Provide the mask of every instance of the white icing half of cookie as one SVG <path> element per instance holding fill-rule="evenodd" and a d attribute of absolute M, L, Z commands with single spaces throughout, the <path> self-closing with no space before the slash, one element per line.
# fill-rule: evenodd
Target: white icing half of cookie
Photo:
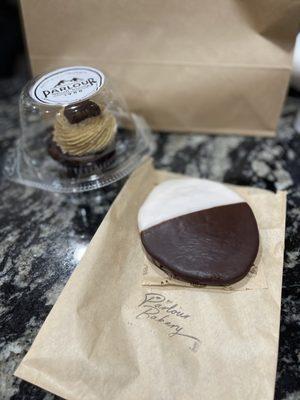
<path fill-rule="evenodd" d="M 194 212 L 203 210 L 215 207 L 244 202 L 243 198 L 233 191 L 228 188 L 223 184 L 204 179 L 190 178 L 176 179 L 166 181 L 158 185 L 152 190 L 139 210 L 138 219 L 138 227 L 141 232 L 151 227 L 171 219 Z"/>

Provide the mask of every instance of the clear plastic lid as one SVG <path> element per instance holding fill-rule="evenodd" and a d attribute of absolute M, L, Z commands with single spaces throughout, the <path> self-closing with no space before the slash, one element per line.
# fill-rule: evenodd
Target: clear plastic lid
<path fill-rule="evenodd" d="M 129 112 L 125 103 L 102 72 L 90 67 L 78 66 L 60 69 L 38 77 L 28 83 L 24 88 L 20 97 L 20 136 L 15 148 L 9 152 L 5 165 L 6 176 L 15 181 L 32 186 L 52 191 L 63 192 L 81 192 L 103 187 L 124 177 L 134 170 L 153 149 L 150 129 L 142 118 Z"/>

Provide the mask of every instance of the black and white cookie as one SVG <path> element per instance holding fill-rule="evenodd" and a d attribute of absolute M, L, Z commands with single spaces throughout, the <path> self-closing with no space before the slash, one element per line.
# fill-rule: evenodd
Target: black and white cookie
<path fill-rule="evenodd" d="M 259 234 L 257 224 L 253 213 L 249 205 L 239 195 L 222 184 L 207 180 L 192 178 L 168 180 L 155 187 L 149 195 L 140 209 L 138 217 L 138 225 L 143 246 L 150 259 L 170 276 L 193 284 L 226 285 L 234 283 L 242 279 L 249 271 L 258 253 L 259 241 Z"/>

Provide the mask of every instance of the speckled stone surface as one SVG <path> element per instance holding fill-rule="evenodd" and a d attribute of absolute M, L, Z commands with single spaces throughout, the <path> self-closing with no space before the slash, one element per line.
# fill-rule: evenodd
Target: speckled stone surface
<path fill-rule="evenodd" d="M 30 384 L 13 377 L 13 372 L 25 354 L 63 287 L 82 255 L 86 247 L 123 183 L 115 184 L 111 187 L 81 195 L 53 194 L 6 181 L 1 176 L 0 187 L 1 194 L 0 209 L 0 286 L 0 400 L 58 399 L 56 397 Z M 187 174 L 242 185 L 250 185 L 271 190 L 288 190 L 288 203 L 285 257 L 279 356 L 275 400 L 300 400 L 300 282 L 299 259 L 300 210 L 300 136 L 293 130 L 293 123 L 300 100 L 291 96 L 285 104 L 276 139 L 260 139 L 231 136 L 206 136 L 171 134 L 155 134 L 157 148 L 154 156 L 156 167 Z M 5 151 L 11 146 L 18 133 L 18 94 L 24 79 L 20 77 L 9 81 L 0 82 L 0 162 L 2 166 Z"/>

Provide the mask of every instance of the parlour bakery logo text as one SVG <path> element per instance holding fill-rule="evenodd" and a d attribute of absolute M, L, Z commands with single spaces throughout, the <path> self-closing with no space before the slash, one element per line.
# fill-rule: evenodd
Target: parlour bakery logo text
<path fill-rule="evenodd" d="M 179 304 L 169 299 L 164 295 L 156 293 L 146 293 L 142 302 L 138 305 L 139 311 L 135 318 L 139 320 L 150 320 L 154 321 L 160 325 L 165 327 L 167 333 L 170 338 L 177 336 L 181 337 L 189 341 L 189 349 L 194 352 L 196 352 L 201 342 L 199 338 L 186 331 L 185 326 L 185 321 L 189 320 L 192 316 L 188 313 L 185 312 Z"/>
<path fill-rule="evenodd" d="M 102 87 L 105 78 L 101 71 L 88 67 L 72 67 L 70 68 L 64 68 L 45 75 L 38 79 L 30 91 L 30 94 L 33 99 L 43 104 L 64 105 L 74 102 L 80 101 L 89 97 L 95 93 Z"/>
<path fill-rule="evenodd" d="M 81 93 L 84 90 L 90 86 L 95 85 L 97 85 L 97 81 L 93 78 L 89 78 L 85 80 L 78 78 L 75 77 L 70 80 L 62 80 L 51 89 L 43 90 L 43 94 L 45 99 L 46 99 L 50 96 L 56 97 L 60 96 L 73 95 L 79 92 Z"/>

